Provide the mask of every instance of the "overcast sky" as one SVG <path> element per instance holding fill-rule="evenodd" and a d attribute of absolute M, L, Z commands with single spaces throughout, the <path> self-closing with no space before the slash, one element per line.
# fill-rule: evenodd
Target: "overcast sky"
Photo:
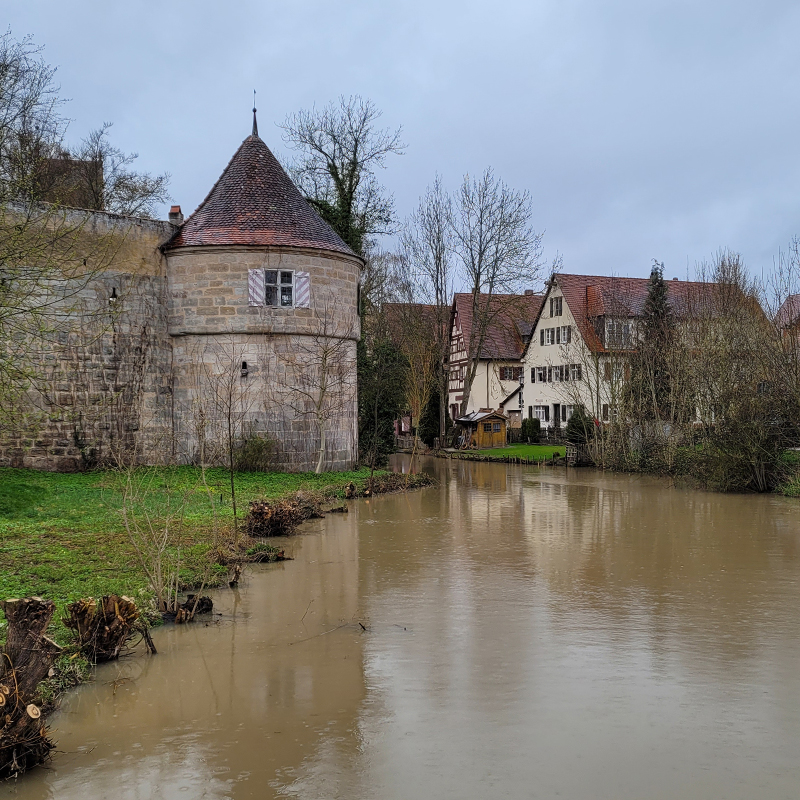
<path fill-rule="evenodd" d="M 406 216 L 437 171 L 455 189 L 465 172 L 478 173 L 490 165 L 510 186 L 531 191 L 536 229 L 545 231 L 545 256 L 562 255 L 566 272 L 647 276 L 653 257 L 665 262 L 667 277 L 684 277 L 722 246 L 740 251 L 753 271 L 769 270 L 777 254 L 800 230 L 800 4 L 796 2 L 561 0 L 498 3 L 436 0 L 283 1 L 109 3 L 55 0 L 5 3 L 5 16 L 15 36 L 32 34 L 58 72 L 74 140 L 104 121 L 113 121 L 112 140 L 118 147 L 139 152 L 139 169 L 172 173 L 171 195 L 187 214 L 197 207 L 251 127 L 252 89 L 258 89 L 259 133 L 280 159 L 287 156 L 277 124 L 290 112 L 352 93 L 371 98 L 383 112 L 386 126 L 403 126 L 407 153 L 392 159 L 380 179 L 394 195 L 399 216 Z"/>

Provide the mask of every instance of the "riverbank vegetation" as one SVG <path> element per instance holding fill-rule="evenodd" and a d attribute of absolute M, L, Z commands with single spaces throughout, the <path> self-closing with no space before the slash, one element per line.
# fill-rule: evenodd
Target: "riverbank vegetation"
<path fill-rule="evenodd" d="M 589 425 L 573 427 L 573 439 L 585 446 L 593 461 L 600 467 L 680 476 L 704 487 L 724 491 L 781 491 L 792 494 L 800 482 L 800 465 L 792 450 L 800 444 L 800 343 L 796 330 L 783 325 L 777 308 L 786 291 L 776 284 L 773 303 L 766 288 L 748 275 L 738 255 L 722 251 L 715 262 L 701 271 L 697 288 L 688 294 L 681 309 L 671 308 L 660 264 L 653 269 L 643 315 L 637 322 L 636 349 L 612 353 L 606 368 L 607 388 L 612 397 L 610 418 L 602 424 L 588 416 Z M 800 259 L 788 263 L 780 284 L 792 281 L 792 270 L 800 270 Z"/>
<path fill-rule="evenodd" d="M 69 640 L 69 633 L 60 623 L 63 609 L 71 600 L 114 594 L 131 596 L 145 606 L 149 605 L 152 589 L 125 526 L 123 512 L 128 473 L 111 471 L 63 474 L 4 468 L 0 470 L 0 534 L 4 545 L 0 554 L 0 597 L 42 596 L 55 601 L 58 607 L 49 634 L 61 643 Z M 225 469 L 207 469 L 205 486 L 200 469 L 192 467 L 159 467 L 134 471 L 139 480 L 147 481 L 149 489 L 142 499 L 145 509 L 157 515 L 168 505 L 179 510 L 170 548 L 180 548 L 179 577 L 180 586 L 216 585 L 228 575 L 223 553 L 212 553 L 215 526 L 228 547 L 232 547 L 233 512 L 230 500 L 230 475 Z M 351 483 L 361 491 L 369 477 L 369 470 L 316 474 L 235 473 L 235 486 L 242 508 L 255 499 L 277 500 L 302 490 L 333 499 L 344 496 L 345 488 Z"/>

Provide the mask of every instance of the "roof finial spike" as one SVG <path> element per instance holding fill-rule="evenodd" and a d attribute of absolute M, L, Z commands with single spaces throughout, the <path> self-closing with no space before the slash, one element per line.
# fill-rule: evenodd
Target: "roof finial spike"
<path fill-rule="evenodd" d="M 253 121 L 252 135 L 258 137 L 258 131 L 256 113 L 256 90 L 254 89 Z"/>

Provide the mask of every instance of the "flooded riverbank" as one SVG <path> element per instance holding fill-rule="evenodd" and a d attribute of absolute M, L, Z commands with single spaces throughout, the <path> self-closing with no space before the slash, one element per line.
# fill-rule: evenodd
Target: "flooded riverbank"
<path fill-rule="evenodd" d="M 13 797 L 30 798 L 354 798 L 786 798 L 800 793 L 800 631 L 796 621 L 800 581 L 800 503 L 776 497 L 723 495 L 676 489 L 651 478 L 478 463 L 429 461 L 440 482 L 432 489 L 353 502 L 350 512 L 311 523 L 285 544 L 294 561 L 249 569 L 239 589 L 215 592 L 216 615 L 210 625 L 165 627 L 154 632 L 159 654 L 98 668 L 96 682 L 69 695 L 52 722 L 59 749 L 50 768 L 32 773 L 8 790 Z"/>

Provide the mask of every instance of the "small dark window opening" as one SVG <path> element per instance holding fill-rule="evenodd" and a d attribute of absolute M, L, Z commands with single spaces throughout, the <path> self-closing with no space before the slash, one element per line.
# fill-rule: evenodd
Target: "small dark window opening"
<path fill-rule="evenodd" d="M 116 292 L 116 288 L 112 286 L 112 289 L 111 294 L 109 298 L 109 302 L 112 304 L 116 303 L 118 299 L 118 296 Z"/>
<path fill-rule="evenodd" d="M 248 375 L 249 370 L 248 369 L 248 365 L 246 361 L 242 361 L 241 370 L 241 377 L 247 377 Z"/>

